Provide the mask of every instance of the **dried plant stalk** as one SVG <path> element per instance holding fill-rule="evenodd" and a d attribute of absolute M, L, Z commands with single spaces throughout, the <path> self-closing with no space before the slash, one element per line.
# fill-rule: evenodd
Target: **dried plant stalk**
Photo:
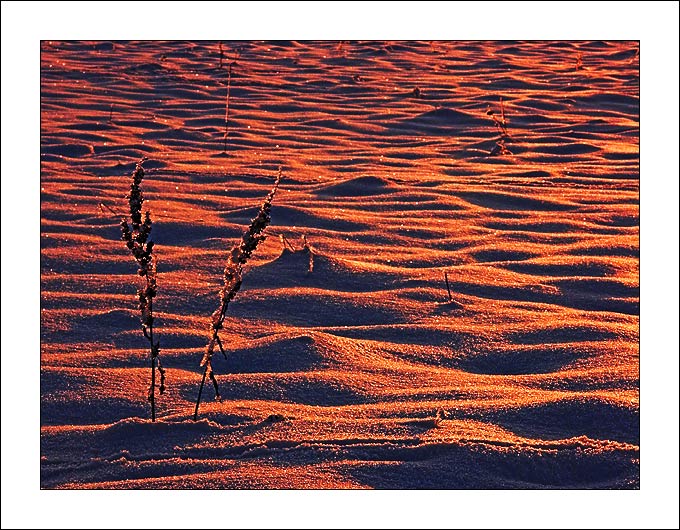
<path fill-rule="evenodd" d="M 303 244 L 302 252 L 308 252 L 309 257 L 308 270 L 309 274 L 313 273 L 314 267 L 314 252 L 312 248 L 309 244 L 307 240 L 306 234 L 303 234 L 302 238 Z"/>
<path fill-rule="evenodd" d="M 218 385 L 212 369 L 212 359 L 216 344 L 222 353 L 227 358 L 218 335 L 223 325 L 229 303 L 236 296 L 242 283 L 243 267 L 259 244 L 267 238 L 264 232 L 271 220 L 270 214 L 272 202 L 279 185 L 282 175 L 281 168 L 279 172 L 273 187 L 265 199 L 256 217 L 252 220 L 248 231 L 244 233 L 241 242 L 232 247 L 227 258 L 227 264 L 224 270 L 224 284 L 220 292 L 221 306 L 212 314 L 211 329 L 211 336 L 205 353 L 200 364 L 204 369 L 194 412 L 194 421 L 197 420 L 198 412 L 206 377 L 210 378 L 215 390 L 216 398 L 220 398 Z"/>
<path fill-rule="evenodd" d="M 228 69 L 227 91 L 225 109 L 225 121 L 223 141 L 224 144 L 223 151 L 226 155 L 227 149 L 227 144 L 229 128 L 229 118 L 230 100 L 230 96 L 231 78 L 233 65 L 234 64 L 230 63 Z"/>
<path fill-rule="evenodd" d="M 158 369 L 160 377 L 159 393 L 163 394 L 165 390 L 165 371 L 161 365 L 159 357 L 160 347 L 159 342 L 154 339 L 154 332 L 153 299 L 157 294 L 156 269 L 155 259 L 152 253 L 154 244 L 149 238 L 152 228 L 151 213 L 147 210 L 142 221 L 142 205 L 144 201 L 140 186 L 144 175 L 144 171 L 142 165 L 146 158 L 142 158 L 137 164 L 133 174 L 130 192 L 128 196 L 130 211 L 130 224 L 125 217 L 120 223 L 123 240 L 135 259 L 139 266 L 138 274 L 145 278 L 145 286 L 137 291 L 141 315 L 142 331 L 150 346 L 151 370 L 151 382 L 148 394 L 148 399 L 151 405 L 152 421 L 156 419 L 155 399 L 156 377 L 156 369 Z"/>
<path fill-rule="evenodd" d="M 227 150 L 227 145 L 229 130 L 230 99 L 230 95 L 231 81 L 233 68 L 240 55 L 240 51 L 238 51 L 232 61 L 230 61 L 228 65 L 227 88 L 225 110 L 225 123 L 223 139 L 224 146 L 223 147 L 223 153 L 226 154 Z M 221 42 L 220 45 L 220 69 L 222 68 L 224 55 Z"/>
<path fill-rule="evenodd" d="M 506 119 L 504 107 L 503 98 L 500 98 L 501 115 L 500 119 L 489 107 L 487 113 L 493 120 L 497 130 L 499 137 L 496 142 L 496 144 L 489 154 L 492 156 L 499 155 L 512 155 L 512 154 L 506 145 L 506 140 L 510 140 L 510 137 L 507 126 L 509 120 Z"/>

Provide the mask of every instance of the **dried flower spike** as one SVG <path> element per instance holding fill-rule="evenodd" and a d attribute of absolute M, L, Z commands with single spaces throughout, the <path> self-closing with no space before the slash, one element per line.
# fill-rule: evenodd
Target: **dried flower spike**
<path fill-rule="evenodd" d="M 147 158 L 143 158 L 137 163 L 132 178 L 132 182 L 128 196 L 130 212 L 130 224 L 125 217 L 121 222 L 122 239 L 139 265 L 138 274 L 145 278 L 145 286 L 137 291 L 138 301 L 141 317 L 142 331 L 150 346 L 151 370 L 151 382 L 148 394 L 148 400 L 151 404 L 152 422 L 156 417 L 155 399 L 156 377 L 156 365 L 160 375 L 160 382 L 159 393 L 163 393 L 165 389 L 165 371 L 161 366 L 159 357 L 160 347 L 159 341 L 154 342 L 154 332 L 153 299 L 157 294 L 156 271 L 155 259 L 152 253 L 153 249 L 153 242 L 149 240 L 152 227 L 151 215 L 148 210 L 142 216 L 142 207 L 144 200 L 140 186 L 144 176 L 143 163 Z"/>
<path fill-rule="evenodd" d="M 194 420 L 196 420 L 206 377 L 208 376 L 213 384 L 217 398 L 220 399 L 218 385 L 212 369 L 212 358 L 216 343 L 225 357 L 226 356 L 218 335 L 220 329 L 222 329 L 229 302 L 234 299 L 241 286 L 243 273 L 243 266 L 247 261 L 260 243 L 266 239 L 264 232 L 271 220 L 271 208 L 272 202 L 282 177 L 282 171 L 279 167 L 279 172 L 273 187 L 265 199 L 256 217 L 252 219 L 249 229 L 244 234 L 240 242 L 232 247 L 227 258 L 227 264 L 224 270 L 224 283 L 220 293 L 221 306 L 211 315 L 211 336 L 200 364 L 204 369 L 194 413 Z"/>

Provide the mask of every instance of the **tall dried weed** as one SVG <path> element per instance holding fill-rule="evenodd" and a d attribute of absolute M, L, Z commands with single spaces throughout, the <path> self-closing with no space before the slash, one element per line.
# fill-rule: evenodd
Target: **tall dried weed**
<path fill-rule="evenodd" d="M 226 353 L 219 337 L 219 332 L 223 327 L 227 309 L 229 304 L 234 298 L 241 287 L 243 275 L 243 267 L 261 242 L 266 239 L 264 231 L 271 221 L 271 206 L 282 176 L 280 168 L 278 175 L 272 189 L 266 197 L 256 217 L 252 219 L 250 227 L 244 234 L 240 242 L 232 247 L 227 257 L 227 262 L 224 272 L 224 283 L 220 293 L 220 306 L 212 315 L 210 337 L 206 350 L 200 364 L 204 369 L 194 412 L 194 421 L 197 417 L 206 378 L 210 379 L 213 385 L 217 399 L 220 398 L 218 385 L 212 367 L 212 357 L 217 346 L 226 359 Z"/>
<path fill-rule="evenodd" d="M 148 400 L 151 404 L 152 422 L 156 419 L 155 393 L 156 387 L 156 369 L 159 373 L 159 394 L 163 394 L 165 390 L 165 371 L 162 366 L 159 358 L 160 344 L 154 337 L 154 329 L 153 300 L 157 293 L 157 279 L 155 259 L 152 252 L 154 244 L 149 238 L 152 227 L 152 222 L 150 212 L 146 211 L 142 220 L 142 207 L 144 200 L 140 186 L 144 176 L 143 163 L 147 158 L 143 158 L 136 164 L 129 193 L 127 197 L 129 202 L 130 216 L 130 224 L 125 217 L 120 223 L 123 240 L 139 266 L 138 274 L 145 279 L 145 286 L 137 291 L 141 316 L 142 331 L 150 346 L 151 374 L 151 381 L 148 393 Z"/>

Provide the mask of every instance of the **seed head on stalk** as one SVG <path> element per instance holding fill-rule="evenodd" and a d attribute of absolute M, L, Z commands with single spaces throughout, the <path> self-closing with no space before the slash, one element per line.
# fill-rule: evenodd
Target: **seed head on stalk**
<path fill-rule="evenodd" d="M 241 287 L 243 275 L 243 267 L 259 244 L 266 239 L 265 229 L 271 221 L 271 206 L 282 176 L 282 171 L 279 167 L 279 172 L 273 187 L 263 202 L 256 217 L 252 219 L 249 229 L 244 233 L 240 242 L 232 247 L 227 257 L 227 263 L 224 270 L 224 282 L 220 292 L 220 306 L 211 316 L 211 335 L 207 347 L 200 364 L 205 369 L 200 387 L 194 414 L 194 421 L 197 418 L 202 392 L 206 377 L 210 378 L 215 390 L 216 398 L 220 398 L 218 385 L 212 367 L 212 359 L 216 345 L 226 357 L 218 334 L 223 325 L 229 303 L 233 300 Z"/>
<path fill-rule="evenodd" d="M 127 197 L 129 202 L 130 216 L 130 224 L 126 218 L 121 219 L 120 226 L 123 240 L 135 259 L 139 267 L 138 274 L 145 279 L 145 285 L 137 291 L 138 301 L 141 317 L 142 331 L 150 346 L 151 368 L 151 382 L 148 394 L 148 400 L 151 404 L 152 414 L 152 421 L 155 421 L 156 413 L 155 405 L 156 369 L 158 369 L 160 377 L 159 393 L 163 394 L 165 390 L 165 371 L 161 365 L 159 356 L 160 348 L 160 343 L 154 340 L 153 326 L 154 322 L 153 309 L 153 298 L 157 295 L 156 264 L 153 254 L 154 243 L 149 238 L 152 227 L 151 215 L 148 210 L 142 216 L 142 207 L 144 200 L 140 187 L 144 176 L 143 164 L 147 159 L 143 158 L 136 164 L 129 193 Z"/>

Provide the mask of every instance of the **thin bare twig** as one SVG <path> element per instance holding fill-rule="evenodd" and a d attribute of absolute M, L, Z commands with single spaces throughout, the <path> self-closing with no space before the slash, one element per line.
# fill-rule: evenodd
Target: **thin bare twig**
<path fill-rule="evenodd" d="M 240 56 L 240 51 L 237 50 L 236 54 L 233 59 L 229 63 L 228 67 L 227 84 L 227 91 L 225 109 L 225 123 L 224 138 L 223 137 L 224 144 L 223 151 L 226 155 L 227 149 L 227 142 L 229 130 L 230 99 L 230 94 L 231 82 L 233 67 Z M 221 57 L 220 58 L 220 68 L 222 68 L 223 54 L 222 49 L 222 45 L 220 44 Z"/>

